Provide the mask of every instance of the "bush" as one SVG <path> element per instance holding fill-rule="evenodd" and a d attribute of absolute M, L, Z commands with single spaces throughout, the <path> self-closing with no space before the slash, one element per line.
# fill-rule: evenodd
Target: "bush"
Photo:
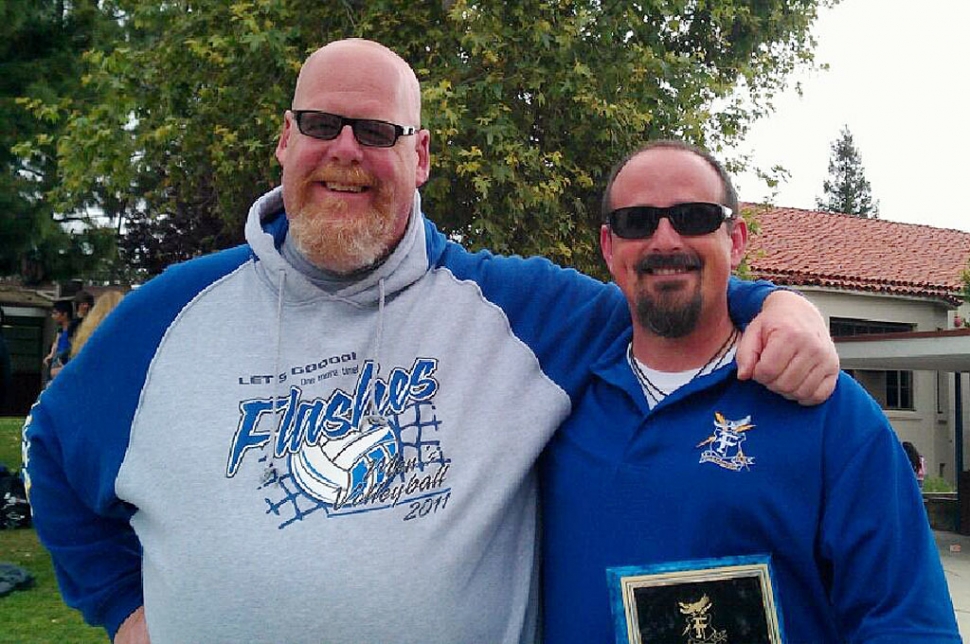
<path fill-rule="evenodd" d="M 924 479 L 922 491 L 925 493 L 951 493 L 956 491 L 954 487 L 941 477 L 928 477 Z"/>

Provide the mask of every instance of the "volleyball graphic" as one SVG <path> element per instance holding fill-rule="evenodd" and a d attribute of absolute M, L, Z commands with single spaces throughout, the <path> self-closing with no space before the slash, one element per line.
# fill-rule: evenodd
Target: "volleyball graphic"
<path fill-rule="evenodd" d="M 325 440 L 320 445 L 306 445 L 290 458 L 290 469 L 295 481 L 306 494 L 323 502 L 345 504 L 366 496 L 385 480 L 386 475 L 399 452 L 398 440 L 393 428 L 382 418 L 366 417 L 362 420 L 360 432 L 351 432 L 342 438 Z"/>

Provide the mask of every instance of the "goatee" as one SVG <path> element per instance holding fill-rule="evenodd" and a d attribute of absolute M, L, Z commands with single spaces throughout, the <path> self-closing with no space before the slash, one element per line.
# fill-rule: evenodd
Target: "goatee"
<path fill-rule="evenodd" d="M 658 293 L 655 297 L 644 290 L 637 294 L 635 305 L 637 319 L 640 325 L 652 333 L 664 338 L 673 339 L 684 337 L 694 331 L 700 319 L 703 301 L 699 281 L 692 294 L 685 293 L 686 287 L 683 283 L 672 281 L 668 283 L 661 283 L 657 288 Z M 698 256 L 686 253 L 674 254 L 651 254 L 643 258 L 637 265 L 637 271 L 639 275 L 649 274 L 656 270 L 665 269 L 687 269 L 691 271 L 701 271 L 704 263 Z"/>
<path fill-rule="evenodd" d="M 702 307 L 702 296 L 698 290 L 685 302 L 679 300 L 674 291 L 664 291 L 656 298 L 643 293 L 638 296 L 636 302 L 636 313 L 639 324 L 650 332 L 663 338 L 674 339 L 683 337 L 691 333 L 697 327 Z"/>

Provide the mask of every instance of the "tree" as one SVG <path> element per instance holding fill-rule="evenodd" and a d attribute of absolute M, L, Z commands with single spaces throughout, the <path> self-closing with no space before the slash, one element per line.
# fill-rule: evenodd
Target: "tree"
<path fill-rule="evenodd" d="M 823 182 L 824 196 L 817 198 L 817 206 L 822 210 L 854 215 L 866 218 L 878 218 L 878 201 L 873 200 L 870 184 L 865 176 L 860 154 L 854 144 L 852 135 L 847 126 L 844 126 L 838 139 L 831 144 L 831 155 L 828 168 L 829 178 Z"/>
<path fill-rule="evenodd" d="M 439 226 L 473 248 L 488 247 L 499 252 L 542 253 L 559 262 L 602 273 L 596 242 L 599 192 L 612 163 L 639 144 L 656 137 L 681 137 L 719 151 L 736 141 L 754 119 L 770 110 L 770 101 L 796 66 L 812 65 L 812 26 L 818 6 L 832 0 L 650 0 L 634 3 L 594 0 L 524 0 L 510 4 L 461 0 L 426 3 L 387 0 L 304 3 L 293 0 L 238 0 L 204 3 L 103 0 L 127 30 L 124 41 L 86 53 L 85 87 L 103 100 L 88 104 L 35 105 L 38 112 L 53 109 L 66 128 L 57 149 L 61 181 L 49 194 L 62 210 L 76 209 L 95 189 L 113 197 L 133 232 L 122 243 L 127 257 L 153 274 L 166 264 L 242 240 L 242 221 L 253 198 L 279 181 L 272 151 L 299 67 L 306 54 L 329 40 L 350 36 L 368 37 L 388 45 L 412 64 L 423 84 L 423 125 L 432 131 L 433 176 L 423 190 L 426 211 Z"/>
<path fill-rule="evenodd" d="M 38 110 L 33 118 L 22 97 L 32 97 L 36 105 L 55 104 L 66 95 L 79 102 L 85 98 L 80 82 L 81 54 L 115 26 L 98 9 L 95 1 L 5 0 L 0 5 L 0 177 L 0 275 L 20 275 L 27 283 L 100 274 L 109 268 L 114 252 L 116 231 L 76 220 L 74 231 L 70 232 L 61 224 L 76 217 L 55 210 L 46 196 L 55 189 L 57 182 L 57 160 L 56 143 L 59 139 L 60 125 L 50 119 L 50 111 Z M 16 156 L 17 143 L 27 139 L 34 141 L 30 151 L 22 156 Z"/>
<path fill-rule="evenodd" d="M 960 276 L 962 284 L 962 287 L 960 295 L 965 302 L 970 303 L 970 261 L 968 261 L 966 268 L 962 270 Z"/>

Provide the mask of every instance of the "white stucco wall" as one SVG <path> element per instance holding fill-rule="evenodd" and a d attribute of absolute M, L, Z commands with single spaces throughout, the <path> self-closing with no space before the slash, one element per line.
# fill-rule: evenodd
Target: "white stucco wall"
<path fill-rule="evenodd" d="M 952 484 L 956 485 L 954 424 L 952 420 L 953 374 L 943 374 L 942 380 L 937 372 L 913 371 L 914 409 L 910 411 L 902 410 L 886 410 L 886 414 L 901 441 L 911 441 L 926 459 L 927 476 L 942 476 Z M 819 308 L 827 322 L 833 317 L 911 324 L 915 325 L 915 331 L 933 331 L 951 328 L 954 312 L 945 303 L 921 299 L 910 299 L 863 293 L 814 288 L 809 287 L 799 290 Z M 964 468 L 970 467 L 969 446 L 964 444 Z M 966 399 L 968 382 L 964 379 L 964 399 Z M 965 428 L 969 427 L 966 416 L 970 411 L 965 409 Z M 940 383 L 944 388 L 938 400 Z M 969 309 L 964 315 L 970 315 Z"/>

